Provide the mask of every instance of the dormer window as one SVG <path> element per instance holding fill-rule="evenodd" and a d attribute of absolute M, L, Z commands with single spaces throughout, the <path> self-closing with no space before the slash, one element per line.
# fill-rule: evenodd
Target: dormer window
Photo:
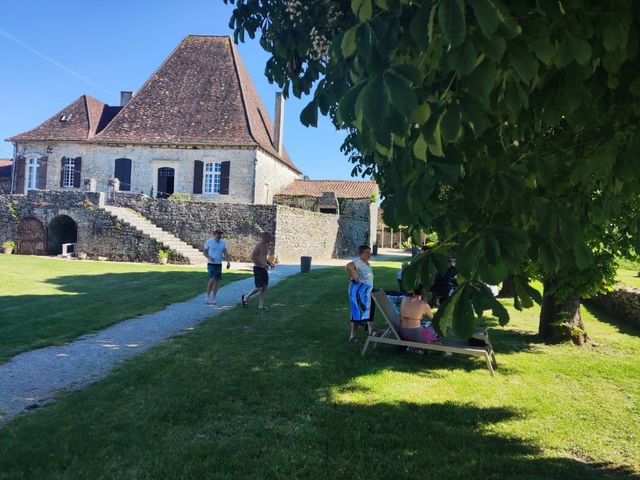
<path fill-rule="evenodd" d="M 72 114 L 65 114 L 60 118 L 60 122 L 69 122 L 72 116 Z"/>

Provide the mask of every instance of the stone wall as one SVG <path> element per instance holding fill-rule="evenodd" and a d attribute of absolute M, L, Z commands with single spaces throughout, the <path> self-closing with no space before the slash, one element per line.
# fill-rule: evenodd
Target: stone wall
<path fill-rule="evenodd" d="M 310 256 L 316 259 L 326 259 L 331 258 L 334 252 L 338 230 L 338 215 L 315 212 L 279 205 L 277 209 L 276 235 L 275 254 L 280 262 L 298 262 L 301 256 Z"/>
<path fill-rule="evenodd" d="M 136 211 L 162 229 L 172 233 L 190 245 L 202 251 L 206 240 L 213 236 L 212 232 L 218 228 L 225 232 L 224 236 L 230 256 L 236 261 L 249 261 L 253 249 L 258 242 L 263 231 L 274 235 L 276 231 L 276 207 L 272 205 L 257 205 L 218 203 L 214 204 L 200 201 L 189 201 L 181 202 L 165 199 L 154 199 L 140 195 L 118 194 L 114 203 L 119 206 L 129 208 Z"/>
<path fill-rule="evenodd" d="M 104 203 L 104 194 L 96 192 L 79 192 L 30 190 L 27 195 L 0 195 L 0 240 L 18 239 L 17 231 L 20 220 L 26 218 L 37 218 L 45 228 L 45 244 L 50 233 L 50 227 L 53 220 L 63 215 L 72 219 L 77 225 L 77 242 L 76 251 L 86 253 L 91 258 L 103 257 L 115 261 L 133 261 L 156 262 L 157 253 L 161 246 L 156 242 L 132 227 L 121 222 L 100 208 Z M 171 260 L 176 263 L 186 263 L 185 259 L 179 256 Z"/>
<path fill-rule="evenodd" d="M 612 291 L 589 299 L 585 302 L 626 323 L 640 327 L 640 289 L 619 285 Z"/>
<path fill-rule="evenodd" d="M 338 198 L 339 207 L 338 228 L 333 256 L 337 258 L 344 258 L 356 256 L 357 247 L 364 244 L 373 245 L 376 239 L 377 221 L 377 215 L 378 207 L 376 203 L 371 203 L 370 199 L 354 199 Z M 320 197 L 304 196 L 276 195 L 273 200 L 278 204 L 318 212 L 320 208 Z"/>

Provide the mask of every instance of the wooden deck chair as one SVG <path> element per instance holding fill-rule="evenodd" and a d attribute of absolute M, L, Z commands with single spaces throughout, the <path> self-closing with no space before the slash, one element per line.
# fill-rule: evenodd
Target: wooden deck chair
<path fill-rule="evenodd" d="M 425 343 L 403 340 L 398 333 L 400 329 L 400 320 L 399 315 L 388 299 L 384 291 L 372 292 L 372 298 L 375 303 L 378 310 L 386 320 L 387 324 L 386 328 L 381 334 L 368 336 L 362 351 L 364 356 L 370 343 L 374 343 L 374 348 L 378 343 L 410 347 L 426 350 L 440 351 L 446 354 L 457 354 L 483 357 L 492 376 L 494 374 L 494 365 L 497 366 L 495 355 L 486 330 L 477 332 L 474 336 L 476 338 L 482 338 L 487 345 L 483 347 L 476 347 L 468 345 L 465 341 L 446 338 L 442 339 L 436 343 Z"/>

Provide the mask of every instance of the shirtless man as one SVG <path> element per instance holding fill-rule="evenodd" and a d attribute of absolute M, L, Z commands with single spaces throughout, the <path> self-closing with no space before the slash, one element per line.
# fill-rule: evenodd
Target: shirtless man
<path fill-rule="evenodd" d="M 258 308 L 262 310 L 268 310 L 268 308 L 264 303 L 266 291 L 268 287 L 268 268 L 275 265 L 268 260 L 268 245 L 272 235 L 266 232 L 261 234 L 261 239 L 253 251 L 252 256 L 255 286 L 251 291 L 241 297 L 243 307 L 248 307 L 248 302 L 251 297 L 258 293 L 260 294 Z"/>
<path fill-rule="evenodd" d="M 401 303 L 400 308 L 400 335 L 402 339 L 416 342 L 431 343 L 438 341 L 438 336 L 435 330 L 431 325 L 423 326 L 421 322 L 424 316 L 430 320 L 433 320 L 433 314 L 427 302 L 423 300 L 422 296 L 424 292 L 423 285 L 419 285 L 414 289 L 413 296 L 404 298 Z"/>

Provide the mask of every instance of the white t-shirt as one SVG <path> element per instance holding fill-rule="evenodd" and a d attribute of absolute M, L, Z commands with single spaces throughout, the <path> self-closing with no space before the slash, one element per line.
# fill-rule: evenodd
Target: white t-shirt
<path fill-rule="evenodd" d="M 218 264 L 222 264 L 222 258 L 223 252 L 226 248 L 226 243 L 222 239 L 218 241 L 212 238 L 205 243 L 204 248 L 207 253 L 209 257 L 213 258 L 213 262 L 208 259 L 209 263 Z"/>
<path fill-rule="evenodd" d="M 372 268 L 369 264 L 365 263 L 360 257 L 356 257 L 353 261 L 356 267 L 358 282 L 370 285 L 373 285 L 373 280 L 374 278 Z"/>

